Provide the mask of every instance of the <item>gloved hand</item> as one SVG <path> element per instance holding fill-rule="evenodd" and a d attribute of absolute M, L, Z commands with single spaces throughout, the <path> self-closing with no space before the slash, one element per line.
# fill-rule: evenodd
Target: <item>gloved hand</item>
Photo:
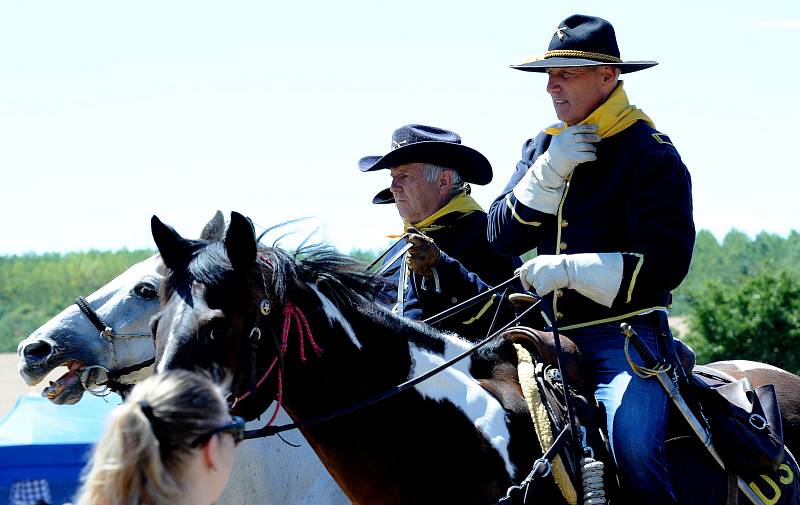
<path fill-rule="evenodd" d="M 524 288 L 529 291 L 532 286 L 538 295 L 543 296 L 557 289 L 573 289 L 590 299 L 607 307 L 611 307 L 620 287 L 623 271 L 623 261 L 621 253 L 583 253 L 568 255 L 542 255 L 529 260 L 517 270 Z"/>
<path fill-rule="evenodd" d="M 597 125 L 574 125 L 566 128 L 561 134 L 553 136 L 548 150 L 537 158 L 533 164 L 513 190 L 517 200 L 529 207 L 546 213 L 555 215 L 563 193 L 566 179 L 570 176 L 577 165 L 584 162 L 596 160 L 596 147 L 594 143 L 600 141 L 601 137 L 597 132 Z"/>
<path fill-rule="evenodd" d="M 567 127 L 561 134 L 553 136 L 548 149 L 541 157 L 545 158 L 543 162 L 549 170 L 553 171 L 562 179 L 569 177 L 576 166 L 581 163 L 597 160 L 595 143 L 602 139 L 597 132 L 599 126 L 592 124 L 580 124 Z"/>
<path fill-rule="evenodd" d="M 407 253 L 406 260 L 410 270 L 415 273 L 421 274 L 427 277 L 432 275 L 432 269 L 438 261 L 441 255 L 440 250 L 431 238 L 421 233 L 412 227 L 407 230 L 409 234 L 406 239 L 412 246 Z"/>

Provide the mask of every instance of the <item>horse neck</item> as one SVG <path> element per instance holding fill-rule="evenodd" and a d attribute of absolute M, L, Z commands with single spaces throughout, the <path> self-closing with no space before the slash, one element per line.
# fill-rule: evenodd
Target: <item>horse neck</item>
<path fill-rule="evenodd" d="M 411 369 L 409 331 L 379 309 L 373 311 L 370 306 L 340 308 L 319 292 L 322 302 L 318 307 L 296 307 L 297 312 L 305 316 L 309 327 L 303 328 L 295 323 L 301 318 L 290 317 L 289 347 L 284 360 L 285 371 L 284 384 L 287 411 L 302 415 L 319 415 L 325 409 L 341 408 L 348 399 L 361 400 L 405 381 Z M 318 346 L 319 354 L 313 352 L 312 340 Z M 305 347 L 301 355 L 301 342 Z"/>
<path fill-rule="evenodd" d="M 456 386 L 453 376 L 463 376 L 468 366 L 464 364 L 460 372 L 450 375 L 450 369 L 420 389 L 412 388 L 400 394 L 323 422 L 302 428 L 302 432 L 331 474 L 354 503 L 395 503 L 418 502 L 424 494 L 420 489 L 419 480 L 425 480 L 423 487 L 440 486 L 437 472 L 445 482 L 455 482 L 479 466 L 481 470 L 470 476 L 470 483 L 455 493 L 459 503 L 487 503 L 510 483 L 507 465 L 499 452 L 484 442 L 493 437 L 481 435 L 475 427 L 475 420 L 454 403 L 448 403 L 447 394 Z M 330 323 L 331 314 L 315 308 L 305 311 L 316 340 L 323 350 L 320 356 L 310 356 L 304 364 L 295 357 L 288 358 L 284 383 L 285 409 L 296 422 L 360 405 L 365 400 L 391 390 L 422 370 L 427 371 L 436 361 L 425 356 L 439 356 L 439 362 L 460 349 L 448 349 L 444 337 L 424 329 L 421 325 L 396 318 L 384 312 L 362 307 L 342 315 L 358 338 L 357 345 L 342 325 Z M 487 418 L 487 411 L 498 412 L 489 425 L 502 425 L 505 421 L 500 408 L 488 408 L 481 415 Z M 480 391 L 472 390 L 472 396 L 462 391 L 461 398 L 480 396 Z M 438 446 L 442 450 L 434 454 L 428 454 L 431 446 Z M 427 454 L 425 463 L 418 461 L 421 453 Z M 501 438 L 508 441 L 508 431 Z M 488 404 L 497 401 L 487 397 Z M 403 468 L 399 472 L 388 468 Z"/>

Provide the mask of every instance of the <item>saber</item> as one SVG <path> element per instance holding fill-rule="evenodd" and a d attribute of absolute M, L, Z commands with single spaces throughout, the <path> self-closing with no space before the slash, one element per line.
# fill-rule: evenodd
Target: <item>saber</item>
<path fill-rule="evenodd" d="M 628 323 L 623 323 L 619 326 L 623 334 L 631 341 L 647 367 L 653 369 L 656 377 L 703 445 L 713 457 L 722 469 L 726 470 L 725 465 L 711 441 L 710 435 L 685 402 L 676 385 L 667 374 L 668 367 L 659 366 L 659 361 L 652 353 L 646 343 L 641 340 L 638 335 Z M 762 501 L 741 477 L 737 475 L 737 484 L 740 491 L 755 505 L 766 505 Z"/>

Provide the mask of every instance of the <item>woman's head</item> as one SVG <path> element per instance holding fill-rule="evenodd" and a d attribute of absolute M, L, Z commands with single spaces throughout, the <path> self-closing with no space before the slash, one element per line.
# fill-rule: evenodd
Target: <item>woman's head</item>
<path fill-rule="evenodd" d="M 183 370 L 174 370 L 152 376 L 135 387 L 124 404 L 115 409 L 105 433 L 96 445 L 77 504 L 100 503 L 112 505 L 179 503 L 191 493 L 200 493 L 192 499 L 212 503 L 223 489 L 233 465 L 233 450 L 244 423 L 234 422 L 228 412 L 222 388 L 203 375 Z"/>

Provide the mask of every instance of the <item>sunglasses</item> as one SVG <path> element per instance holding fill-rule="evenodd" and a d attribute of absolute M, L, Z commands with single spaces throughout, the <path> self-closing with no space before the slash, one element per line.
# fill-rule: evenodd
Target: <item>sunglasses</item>
<path fill-rule="evenodd" d="M 213 436 L 220 433 L 225 433 L 229 434 L 233 437 L 235 445 L 237 445 L 244 440 L 245 424 L 244 418 L 237 416 L 233 416 L 232 420 L 229 424 L 216 428 L 209 432 L 200 436 L 193 441 L 190 447 L 197 447 L 205 443 Z"/>

